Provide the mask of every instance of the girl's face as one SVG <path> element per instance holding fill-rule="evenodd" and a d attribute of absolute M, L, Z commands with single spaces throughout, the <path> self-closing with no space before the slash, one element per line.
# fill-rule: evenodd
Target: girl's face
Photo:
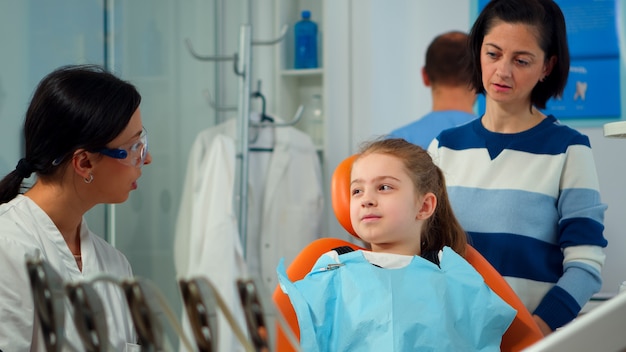
<path fill-rule="evenodd" d="M 523 24 L 506 23 L 501 21 L 496 23 L 484 37 L 481 52 L 482 81 L 486 92 L 487 99 L 500 103 L 519 104 L 527 107 L 530 103 L 532 90 L 539 81 L 550 73 L 553 65 L 553 59 L 546 63 L 545 54 L 539 45 L 537 32 L 534 27 Z"/>
<path fill-rule="evenodd" d="M 401 161 L 394 156 L 373 153 L 363 156 L 356 160 L 352 167 L 351 178 L 351 190 L 350 211 L 351 221 L 354 229 L 361 239 L 371 244 L 373 251 L 412 255 L 420 254 L 420 237 L 422 222 L 420 218 L 421 199 L 418 199 L 413 183 Z"/>
<path fill-rule="evenodd" d="M 101 155 L 93 170 L 94 180 L 92 185 L 100 195 L 99 199 L 104 199 L 103 203 L 119 203 L 123 202 L 128 198 L 131 191 L 137 188 L 137 181 L 141 175 L 142 171 L 139 165 L 134 166 L 109 156 Z M 132 116 L 126 128 L 113 140 L 106 147 L 112 149 L 126 149 L 132 157 L 136 152 L 131 151 L 132 147 L 137 145 L 143 130 L 143 126 L 139 107 Z M 151 164 L 152 158 L 148 151 L 143 165 Z"/>

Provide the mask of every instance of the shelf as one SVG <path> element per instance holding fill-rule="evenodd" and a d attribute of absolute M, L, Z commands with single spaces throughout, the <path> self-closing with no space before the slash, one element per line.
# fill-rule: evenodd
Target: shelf
<path fill-rule="evenodd" d="M 276 23 L 287 23 L 291 25 L 292 30 L 287 32 L 286 38 L 280 45 L 276 46 L 275 67 L 276 91 L 275 96 L 278 97 L 276 111 L 279 116 L 290 116 L 301 105 L 305 106 L 304 115 L 301 121 L 294 126 L 311 137 L 321 161 L 323 161 L 325 146 L 325 118 L 317 119 L 310 115 L 314 108 L 311 104 L 312 96 L 320 96 L 321 100 L 324 96 L 324 66 L 322 61 L 323 41 L 323 4 L 326 0 L 322 1 L 304 0 L 274 0 L 276 7 Z M 294 38 L 295 34 L 293 27 L 301 17 L 302 10 L 311 10 L 313 20 L 318 24 L 318 67 L 296 69 L 294 63 L 295 46 Z M 324 107 L 323 100 L 318 103 L 323 115 Z"/>
<path fill-rule="evenodd" d="M 626 121 L 617 121 L 619 122 L 614 122 L 605 124 L 604 127 L 604 136 L 606 137 L 617 138 L 626 138 Z"/>
<path fill-rule="evenodd" d="M 295 76 L 299 77 L 304 76 L 319 76 L 323 75 L 323 68 L 316 68 L 314 69 L 294 69 L 282 70 L 281 73 L 284 76 Z"/>

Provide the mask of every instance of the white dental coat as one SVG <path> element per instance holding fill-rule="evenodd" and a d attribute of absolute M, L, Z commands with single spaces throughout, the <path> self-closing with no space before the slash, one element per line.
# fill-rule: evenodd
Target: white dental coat
<path fill-rule="evenodd" d="M 261 128 L 259 132 L 251 128 L 251 135 L 258 133 L 257 140 L 269 140 L 274 152 L 250 152 L 249 158 L 247 255 L 244 259 L 234 208 L 236 120 L 232 119 L 219 125 L 200 132 L 191 148 L 177 222 L 174 246 L 174 258 L 178 278 L 206 277 L 214 284 L 244 331 L 245 323 L 235 285 L 236 279 L 250 275 L 265 284 L 259 290 L 268 297 L 278 283 L 275 269 L 281 257 L 289 264 L 301 250 L 320 235 L 323 206 L 323 198 L 320 160 L 309 136 L 292 127 Z M 219 351 L 236 351 L 241 348 L 224 319 L 219 316 Z M 183 317 L 183 323 L 188 331 L 187 317 Z"/>
<path fill-rule="evenodd" d="M 37 254 L 54 268 L 65 282 L 78 281 L 100 273 L 122 278 L 132 277 L 131 265 L 123 254 L 89 230 L 84 219 L 80 229 L 83 272 L 80 271 L 74 258 L 61 234 L 46 213 L 28 197 L 19 194 L 15 199 L 0 206 L 0 318 L 0 351 L 45 351 L 45 345 L 34 307 L 29 279 L 26 268 L 26 256 L 36 256 Z M 129 314 L 124 296 L 120 289 L 108 284 L 98 284 L 93 286 L 99 294 L 105 308 L 110 340 L 115 351 L 125 351 L 127 342 L 133 344 L 137 342 L 137 337 Z M 66 340 L 81 351 L 82 348 L 79 336 L 69 314 L 69 300 L 65 318 Z"/>

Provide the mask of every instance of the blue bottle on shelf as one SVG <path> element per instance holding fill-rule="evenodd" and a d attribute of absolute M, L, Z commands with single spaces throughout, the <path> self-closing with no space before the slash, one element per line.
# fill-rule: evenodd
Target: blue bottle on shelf
<path fill-rule="evenodd" d="M 301 13 L 301 18 L 294 26 L 295 42 L 294 67 L 296 69 L 318 68 L 318 63 L 317 42 L 318 28 L 317 23 L 311 20 L 311 12 L 307 10 L 303 10 Z"/>

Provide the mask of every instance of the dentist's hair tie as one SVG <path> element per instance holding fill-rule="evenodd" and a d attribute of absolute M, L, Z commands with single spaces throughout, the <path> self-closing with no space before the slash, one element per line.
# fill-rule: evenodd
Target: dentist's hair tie
<path fill-rule="evenodd" d="M 29 178 L 34 171 L 34 169 L 33 165 L 24 158 L 23 158 L 21 159 L 20 159 L 15 169 L 17 173 L 17 175 L 23 178 Z"/>

